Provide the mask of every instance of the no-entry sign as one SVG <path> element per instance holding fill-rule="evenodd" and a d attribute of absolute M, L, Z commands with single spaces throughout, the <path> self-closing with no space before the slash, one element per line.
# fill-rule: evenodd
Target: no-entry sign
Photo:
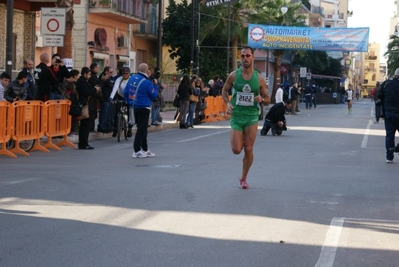
<path fill-rule="evenodd" d="M 64 8 L 42 8 L 41 11 L 41 34 L 44 35 L 65 35 L 66 15 L 66 9 Z"/>

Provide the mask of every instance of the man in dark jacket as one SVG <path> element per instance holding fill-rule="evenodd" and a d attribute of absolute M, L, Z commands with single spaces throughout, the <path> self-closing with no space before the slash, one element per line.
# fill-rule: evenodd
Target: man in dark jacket
<path fill-rule="evenodd" d="M 88 81 L 91 75 L 89 68 L 83 67 L 81 71 L 81 77 L 77 80 L 76 84 L 76 88 L 79 98 L 79 102 L 82 106 L 88 103 L 90 107 L 91 102 L 89 101 L 89 97 L 91 98 L 102 89 L 99 86 L 93 87 L 90 85 Z M 95 149 L 88 144 L 88 139 L 90 128 L 90 118 L 80 120 L 79 134 L 79 138 L 78 149 Z M 91 111 L 89 107 L 89 115 Z"/>
<path fill-rule="evenodd" d="M 49 98 L 50 92 L 55 91 L 57 82 L 56 76 L 48 66 L 50 62 L 50 58 L 48 54 L 44 53 L 40 55 L 40 64 L 36 66 L 35 71 L 35 77 L 37 88 L 38 90 L 36 99 L 38 100 L 45 101 L 49 100 Z"/>
<path fill-rule="evenodd" d="M 102 94 L 101 90 L 98 92 L 90 99 L 91 103 L 90 108 L 91 108 L 90 115 L 90 132 L 96 131 L 95 130 L 95 120 L 97 119 L 98 113 L 97 108 Z M 99 86 L 100 86 L 101 89 L 101 82 L 99 78 L 98 79 L 99 71 L 99 67 L 97 63 L 93 62 L 90 66 L 91 77 L 89 78 L 89 82 L 92 87 Z"/>
<path fill-rule="evenodd" d="M 273 106 L 266 115 L 263 127 L 260 132 L 261 136 L 266 136 L 271 127 L 272 129 L 272 133 L 273 135 L 278 134 L 276 135 L 281 135 L 282 131 L 287 129 L 286 127 L 285 110 L 291 107 L 291 102 L 292 101 L 288 100 L 284 102 L 280 102 L 274 105 Z"/>
<path fill-rule="evenodd" d="M 23 71 L 19 72 L 17 77 L 16 80 L 12 81 L 5 90 L 4 93 L 4 97 L 7 101 L 12 103 L 13 102 L 21 100 L 26 100 L 28 95 L 27 89 L 25 86 L 25 84 L 27 80 L 27 73 Z"/>
<path fill-rule="evenodd" d="M 34 66 L 33 61 L 29 59 L 25 59 L 23 62 L 24 66 L 25 67 L 21 70 L 27 73 L 27 81 L 25 85 L 25 86 L 27 89 L 28 97 L 27 95 L 27 100 L 36 100 L 37 90 L 36 82 L 34 78 Z"/>
<path fill-rule="evenodd" d="M 380 89 L 378 92 L 378 97 L 381 101 L 383 106 L 384 119 L 385 125 L 385 137 L 386 159 L 386 163 L 393 163 L 394 153 L 399 146 L 399 143 L 395 148 L 395 132 L 399 130 L 399 68 L 397 68 L 394 75 L 393 79 L 388 80 L 382 84 Z"/>
<path fill-rule="evenodd" d="M 311 85 L 306 85 L 304 90 L 306 106 L 306 109 L 312 108 L 311 97 L 312 99 L 312 90 L 310 86 Z"/>
<path fill-rule="evenodd" d="M 383 106 L 384 118 L 386 135 L 385 139 L 386 155 L 386 163 L 393 163 L 394 153 L 398 147 L 397 153 L 399 150 L 399 143 L 395 148 L 395 132 L 399 130 L 399 67 L 395 71 L 393 79 L 391 79 L 383 83 L 378 93 L 378 97 L 381 101 Z"/>
<path fill-rule="evenodd" d="M 97 127 L 97 132 L 109 133 L 113 131 L 113 115 L 114 117 L 113 107 L 109 101 L 111 93 L 113 89 L 114 84 L 113 75 L 113 70 L 111 66 L 106 66 L 101 74 L 99 78 L 101 82 L 102 88 L 102 95 L 100 101 L 100 106 L 99 123 Z"/>

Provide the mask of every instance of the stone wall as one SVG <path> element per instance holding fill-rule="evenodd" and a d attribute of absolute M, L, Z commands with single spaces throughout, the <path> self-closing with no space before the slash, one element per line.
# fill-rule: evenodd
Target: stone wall
<path fill-rule="evenodd" d="M 16 41 L 13 45 L 16 51 L 15 55 L 15 65 L 12 66 L 13 72 L 13 77 L 22 69 L 23 65 L 23 60 L 26 58 L 30 58 L 34 61 L 36 36 L 35 33 L 35 12 L 26 12 L 19 10 L 14 10 L 13 17 L 13 35 L 16 36 Z M 3 71 L 5 70 L 6 62 L 6 46 L 7 24 L 7 8 L 4 4 L 0 4 L 0 40 L 3 40 L 4 45 L 0 46 L 0 70 Z"/>

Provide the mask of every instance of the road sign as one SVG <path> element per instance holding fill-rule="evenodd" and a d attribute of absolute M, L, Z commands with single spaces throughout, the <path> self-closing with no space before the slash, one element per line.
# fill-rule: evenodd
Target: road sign
<path fill-rule="evenodd" d="M 63 47 L 64 45 L 64 36 L 60 35 L 56 35 L 52 36 L 43 36 L 43 46 L 48 47 Z"/>
<path fill-rule="evenodd" d="M 208 0 L 208 2 L 207 0 L 205 4 L 206 6 L 207 7 L 211 7 L 220 5 L 234 2 L 237 0 Z"/>
<path fill-rule="evenodd" d="M 65 35 L 66 17 L 66 9 L 64 8 L 42 8 L 41 11 L 41 28 L 40 30 L 42 35 Z"/>
<path fill-rule="evenodd" d="M 309 71 L 306 75 L 307 80 L 311 80 L 311 75 L 312 75 Z"/>
<path fill-rule="evenodd" d="M 300 67 L 300 76 L 301 78 L 305 78 L 306 76 L 307 68 L 305 67 Z"/>

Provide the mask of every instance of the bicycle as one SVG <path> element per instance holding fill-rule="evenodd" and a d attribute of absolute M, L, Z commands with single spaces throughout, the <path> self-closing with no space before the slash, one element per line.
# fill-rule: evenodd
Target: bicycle
<path fill-rule="evenodd" d="M 128 116 L 129 108 L 125 100 L 116 100 L 115 103 L 117 106 L 117 113 L 118 111 L 117 118 L 117 141 L 120 142 L 122 134 L 123 131 L 124 140 L 129 140 L 127 135 L 128 131 Z"/>
<path fill-rule="evenodd" d="M 36 140 L 34 139 L 31 139 L 27 140 L 21 140 L 19 143 L 19 147 L 26 152 L 30 151 L 33 147 L 35 143 Z M 8 150 L 14 148 L 15 146 L 15 141 L 12 139 L 10 139 L 6 144 Z"/>

